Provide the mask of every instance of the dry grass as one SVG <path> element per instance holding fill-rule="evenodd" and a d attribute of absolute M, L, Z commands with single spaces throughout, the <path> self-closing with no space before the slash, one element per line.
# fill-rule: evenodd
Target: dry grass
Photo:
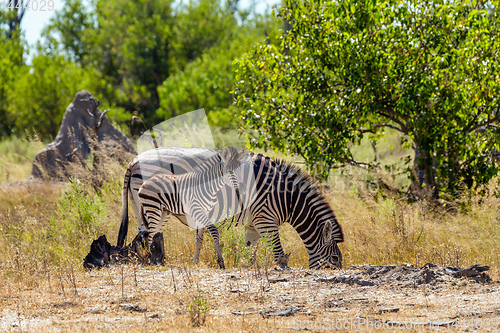
<path fill-rule="evenodd" d="M 383 264 L 392 264 L 409 263 L 419 267 L 428 262 L 443 266 L 465 267 L 476 263 L 491 266 L 493 274 L 498 278 L 500 265 L 500 221 L 499 210 L 500 200 L 496 198 L 488 198 L 482 204 L 472 202 L 468 212 L 447 213 L 444 208 L 437 209 L 424 203 L 408 203 L 399 197 L 375 200 L 368 197 L 361 199 L 352 194 L 346 195 L 332 195 L 332 206 L 338 213 L 346 234 L 346 241 L 342 248 L 345 254 L 345 262 L 347 266 L 360 263 Z"/>
<path fill-rule="evenodd" d="M 366 187 L 366 182 L 358 177 L 344 178 L 337 177 L 329 195 L 333 209 L 337 214 L 346 234 L 346 242 L 340 245 L 344 254 L 345 266 L 364 263 L 381 264 L 411 263 L 417 266 L 430 262 L 440 265 L 466 266 L 475 263 L 491 265 L 494 275 L 500 274 L 500 216 L 499 212 L 500 200 L 491 196 L 480 202 L 471 200 L 466 211 L 448 212 L 443 208 L 430 207 L 424 203 L 407 203 L 403 197 Z M 43 262 L 57 266 L 71 262 L 75 267 L 79 265 L 92 240 L 102 234 L 106 234 L 111 243 L 115 242 L 120 219 L 121 193 L 123 166 L 109 162 L 106 166 L 105 180 L 101 186 L 96 188 L 91 173 L 82 169 L 72 183 L 30 182 L 0 185 L 0 257 L 4 275 L 11 271 L 18 272 L 17 261 L 37 268 Z M 165 235 L 168 255 L 176 261 L 191 265 L 194 248 L 194 231 L 189 230 L 175 221 L 167 224 Z M 248 252 L 243 245 L 244 232 L 242 228 L 222 229 L 222 238 L 229 267 L 239 268 L 248 266 Z M 298 235 L 289 225 L 284 225 L 280 232 L 286 252 L 292 252 L 290 263 L 291 267 L 307 268 L 307 254 Z M 207 233 L 201 257 L 201 267 L 217 268 L 212 241 Z M 135 217 L 130 216 L 129 242 L 136 232 Z"/>
<path fill-rule="evenodd" d="M 96 186 L 91 173 L 83 169 L 71 183 L 36 182 L 8 183 L 4 177 L 0 180 L 0 217 L 0 254 L 1 316 L 22 325 L 11 329 L 36 331 L 38 317 L 44 331 L 73 330 L 138 331 L 227 331 L 228 326 L 237 331 L 286 331 L 290 318 L 265 319 L 258 315 L 236 316 L 227 314 L 230 308 L 243 311 L 252 307 L 267 308 L 273 306 L 264 300 L 269 295 L 254 289 L 232 293 L 226 285 L 225 294 L 215 296 L 216 282 L 199 284 L 211 274 L 219 275 L 224 273 L 216 269 L 215 253 L 210 236 L 206 236 L 198 268 L 192 264 L 194 249 L 194 232 L 174 221 L 168 223 L 165 232 L 166 254 L 169 259 L 165 268 L 149 268 L 125 266 L 125 293 L 121 294 L 121 270 L 115 268 L 89 273 L 82 270 L 81 263 L 93 239 L 105 233 L 112 244 L 116 243 L 121 211 L 121 189 L 124 166 L 108 162 L 101 186 Z M 470 200 L 466 209 L 450 212 L 443 208 L 430 207 L 424 203 L 407 203 L 404 197 L 366 187 L 363 177 L 337 177 L 329 199 L 344 229 L 347 241 L 339 246 L 343 252 L 345 268 L 355 264 L 392 264 L 409 263 L 419 267 L 428 262 L 463 267 L 477 263 L 491 266 L 491 276 L 497 281 L 500 276 L 500 199 L 491 197 L 482 201 Z M 271 266 L 270 249 L 261 244 L 256 263 L 249 261 L 251 253 L 244 245 L 244 232 L 241 227 L 222 231 L 222 240 L 227 267 L 238 274 L 239 286 L 246 284 L 266 289 L 269 284 L 262 272 Z M 285 252 L 292 252 L 289 265 L 296 268 L 307 268 L 307 253 L 295 230 L 286 224 L 280 230 Z M 190 321 L 189 308 L 200 289 L 211 307 L 204 326 L 194 329 Z M 119 305 L 125 302 L 149 308 L 147 312 L 130 312 Z M 31 159 L 19 159 L 20 175 L 27 177 Z M 135 218 L 130 216 L 129 242 L 136 232 Z M 369 309 L 362 307 L 348 315 L 366 314 Z M 316 315 L 328 309 L 317 307 Z M 310 318 L 305 313 L 294 318 Z M 225 309 L 224 316 L 218 312 L 221 308 Z M 204 274 L 203 279 L 197 278 L 197 274 Z"/>
<path fill-rule="evenodd" d="M 0 142 L 0 183 L 18 181 L 26 179 L 31 174 L 31 163 L 37 152 L 43 148 L 44 144 L 36 137 L 26 139 L 10 138 Z"/>

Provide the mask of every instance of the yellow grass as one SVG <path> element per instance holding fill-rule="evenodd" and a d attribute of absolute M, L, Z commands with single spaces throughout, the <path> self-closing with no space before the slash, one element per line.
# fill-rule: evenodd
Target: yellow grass
<path fill-rule="evenodd" d="M 26 139 L 19 139 L 14 137 L 0 142 L 0 183 L 18 181 L 26 179 L 31 174 L 31 163 L 36 153 L 44 147 L 44 144 L 36 138 Z"/>
<path fill-rule="evenodd" d="M 50 307 L 43 311 L 52 313 L 60 311 L 68 316 L 90 306 L 92 295 L 71 300 L 72 276 L 76 276 L 78 285 L 83 287 L 90 273 L 84 273 L 81 263 L 93 240 L 105 233 L 111 243 L 115 244 L 119 226 L 121 207 L 121 190 L 124 165 L 108 163 L 103 185 L 97 188 L 92 185 L 92 175 L 84 170 L 71 182 L 36 182 L 10 183 L 14 178 L 0 178 L 0 236 L 0 280 L 2 295 L 17 295 L 19 306 L 25 310 L 23 316 L 29 316 L 30 308 L 41 309 L 43 302 L 36 298 L 38 288 L 51 291 Z M 333 176 L 332 191 L 327 194 L 332 206 L 345 231 L 345 242 L 340 245 L 344 258 L 344 267 L 360 264 L 392 264 L 409 263 L 419 267 L 429 262 L 442 266 L 455 266 L 464 267 L 474 264 L 485 264 L 491 267 L 490 276 L 497 281 L 500 275 L 500 199 L 491 196 L 481 201 L 474 198 L 468 203 L 467 209 L 448 211 L 446 207 L 436 208 L 420 202 L 408 204 L 403 196 L 379 190 L 375 185 L 367 188 L 365 175 Z M 168 262 L 164 270 L 172 267 L 185 272 L 217 267 L 212 240 L 206 236 L 198 268 L 192 264 L 194 249 L 194 232 L 173 220 L 165 229 L 165 240 Z M 243 246 L 244 232 L 241 227 L 221 231 L 225 258 L 227 267 L 249 272 L 256 269 L 255 263 L 251 263 L 249 250 Z M 288 224 L 279 229 L 285 251 L 291 253 L 289 266 L 299 268 L 307 268 L 308 257 L 304 247 L 296 232 Z M 238 329 L 243 331 L 268 330 L 273 331 L 277 326 L 269 320 L 253 319 L 242 325 L 242 317 L 226 318 L 216 323 L 212 316 L 208 316 L 205 326 L 195 330 L 219 331 L 220 327 L 232 327 L 238 321 Z M 175 320 L 169 319 L 160 323 L 136 316 L 130 320 L 134 322 L 145 320 L 135 331 L 164 329 L 183 331 L 193 330 L 187 312 Z M 186 311 L 198 290 L 192 287 L 187 294 L 172 296 L 172 292 L 148 293 L 158 301 L 183 302 L 182 311 Z M 116 270 L 96 273 L 103 284 L 110 283 L 118 289 Z M 256 266 L 271 266 L 269 249 L 260 245 Z M 22 157 L 16 162 L 21 169 L 9 174 L 27 177 L 32 160 Z M 137 223 L 131 213 L 128 243 L 135 236 Z M 94 331 L 100 328 L 96 320 L 81 330 Z M 134 293 L 137 302 L 144 300 L 140 293 Z M 34 143 L 30 151 L 38 149 L 38 143 Z M 5 301 L 11 310 L 15 303 Z M 128 266 L 129 281 L 133 274 Z M 71 330 L 70 326 L 62 326 L 63 330 Z M 10 148 L 8 156 L 13 156 Z M 27 156 L 26 151 L 20 155 Z"/>
<path fill-rule="evenodd" d="M 466 211 L 447 212 L 446 208 L 435 208 L 421 202 L 408 204 L 403 196 L 384 192 L 375 186 L 367 187 L 365 180 L 354 177 L 332 177 L 333 184 L 327 194 L 345 232 L 346 240 L 340 247 L 344 255 L 344 266 L 367 263 L 378 264 L 409 263 L 419 267 L 430 261 L 439 265 L 465 266 L 477 263 L 491 265 L 493 274 L 498 274 L 500 266 L 500 218 L 499 213 L 500 199 L 489 197 L 481 201 L 471 200 Z M 0 187 L 0 259 L 4 276 L 19 270 L 18 263 L 38 268 L 43 262 L 57 266 L 69 262 L 78 268 L 92 240 L 105 233 L 113 245 L 116 241 L 121 211 L 121 189 L 124 166 L 108 162 L 104 185 L 97 192 L 92 183 L 91 173 L 82 170 L 72 183 L 48 182 L 26 182 L 21 185 L 5 183 Z M 173 221 L 166 226 L 165 235 L 168 254 L 177 261 L 191 265 L 194 248 L 194 232 L 177 222 Z M 246 251 L 243 245 L 244 231 L 240 228 L 222 229 L 222 242 L 226 244 L 229 265 L 237 268 L 245 266 Z M 288 225 L 284 225 L 280 232 L 286 252 L 291 252 L 290 266 L 307 268 L 307 254 L 298 234 Z M 201 267 L 216 267 L 212 240 L 207 233 L 201 257 Z M 136 233 L 136 220 L 130 213 L 129 242 Z M 32 164 L 26 158 L 24 164 Z"/>

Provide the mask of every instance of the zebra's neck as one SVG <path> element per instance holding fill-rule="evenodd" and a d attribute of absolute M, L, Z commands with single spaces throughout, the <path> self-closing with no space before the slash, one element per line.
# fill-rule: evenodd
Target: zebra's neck
<path fill-rule="evenodd" d="M 326 221 L 330 220 L 333 225 L 333 230 L 339 233 L 339 238 L 343 238 L 342 230 L 338 224 L 333 211 L 313 179 L 299 168 L 289 163 L 281 161 L 276 162 L 269 158 L 261 160 L 262 166 L 254 170 L 261 170 L 260 173 L 266 173 L 274 180 L 271 182 L 274 189 L 269 188 L 267 191 L 275 195 L 267 197 L 269 202 L 274 201 L 273 215 L 278 219 L 278 225 L 287 222 L 296 230 L 303 241 L 309 253 L 313 253 L 317 247 L 324 244 L 323 230 Z M 259 179 L 258 172 L 255 179 Z"/>
<path fill-rule="evenodd" d="M 206 190 L 206 194 L 211 197 L 215 197 L 217 193 L 224 184 L 223 178 L 221 174 L 222 168 L 221 159 L 219 155 L 215 155 L 199 166 L 192 172 L 184 175 L 185 177 L 185 181 L 194 185 L 203 186 Z"/>
<path fill-rule="evenodd" d="M 291 199 L 287 204 L 287 222 L 296 230 L 303 241 L 309 253 L 314 252 L 316 247 L 322 245 L 324 239 L 323 234 L 323 225 L 326 220 L 336 220 L 330 205 L 326 202 L 322 194 L 315 184 L 311 184 L 308 180 L 304 180 L 296 179 L 292 176 L 284 179 L 286 192 L 283 196 Z"/>

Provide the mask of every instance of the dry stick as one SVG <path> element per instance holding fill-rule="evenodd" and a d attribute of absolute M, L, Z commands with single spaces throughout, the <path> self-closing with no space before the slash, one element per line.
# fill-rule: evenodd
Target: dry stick
<path fill-rule="evenodd" d="M 187 269 L 186 264 L 187 263 L 183 262 L 183 266 L 184 270 L 187 280 L 189 283 L 189 288 L 193 287 L 192 286 L 192 281 L 191 281 L 189 273 Z"/>
<path fill-rule="evenodd" d="M 63 294 L 64 298 L 66 298 L 65 292 L 62 279 L 61 274 L 59 274 L 59 278 L 60 284 Z"/>
<path fill-rule="evenodd" d="M 270 287 L 269 274 L 268 275 L 269 258 L 269 254 L 268 249 L 266 249 L 265 266 L 265 273 L 268 284 L 268 287 Z"/>
<path fill-rule="evenodd" d="M 50 295 L 51 294 L 53 293 L 51 286 L 50 275 L 50 270 L 47 265 L 46 262 L 46 257 L 44 257 L 44 266 L 46 271 L 48 282 Z"/>
<path fill-rule="evenodd" d="M 174 290 L 174 294 L 176 293 L 177 289 L 174 275 L 173 268 L 171 261 L 170 256 L 167 256 L 169 264 L 172 277 L 173 284 Z"/>
<path fill-rule="evenodd" d="M 135 287 L 139 286 L 138 285 L 137 276 L 136 271 L 137 273 L 137 265 L 134 265 L 134 277 Z"/>
<path fill-rule="evenodd" d="M 74 295 L 76 296 L 78 295 L 77 290 L 76 281 L 74 271 L 73 264 L 71 267 L 71 277 L 74 291 Z"/>
<path fill-rule="evenodd" d="M 19 302 L 20 302 L 18 299 L 17 306 L 17 314 L 19 325 L 19 329 L 22 333 L 22 325 L 21 327 L 22 323 L 20 313 L 20 309 Z"/>
<path fill-rule="evenodd" d="M 121 266 L 121 285 L 122 299 L 126 298 L 124 296 L 124 272 L 123 263 Z"/>

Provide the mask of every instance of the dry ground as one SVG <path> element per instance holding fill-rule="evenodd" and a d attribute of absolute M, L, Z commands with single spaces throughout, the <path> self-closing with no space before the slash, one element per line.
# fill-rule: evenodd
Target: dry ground
<path fill-rule="evenodd" d="M 315 271 L 300 269 L 283 270 L 274 268 L 234 269 L 228 270 L 165 267 L 143 267 L 132 265 L 117 266 L 89 272 L 47 272 L 36 279 L 37 283 L 30 285 L 6 282 L 1 286 L 0 331 L 63 332 L 67 331 L 140 332 L 144 331 L 255 332 L 281 332 L 297 330 L 320 331 L 338 330 L 345 331 L 392 331 L 401 330 L 409 332 L 434 331 L 485 331 L 495 332 L 500 325 L 500 282 L 481 283 L 465 278 L 455 278 L 444 274 L 425 281 L 423 270 L 417 271 L 405 266 L 370 266 L 362 266 L 336 271 Z M 203 326 L 195 328 L 190 318 L 197 295 L 199 304 L 206 303 L 210 309 Z M 335 278 L 356 281 L 350 284 L 336 282 Z M 278 316 L 282 310 L 292 312 L 290 316 Z M 473 330 L 469 325 L 477 325 Z"/>

